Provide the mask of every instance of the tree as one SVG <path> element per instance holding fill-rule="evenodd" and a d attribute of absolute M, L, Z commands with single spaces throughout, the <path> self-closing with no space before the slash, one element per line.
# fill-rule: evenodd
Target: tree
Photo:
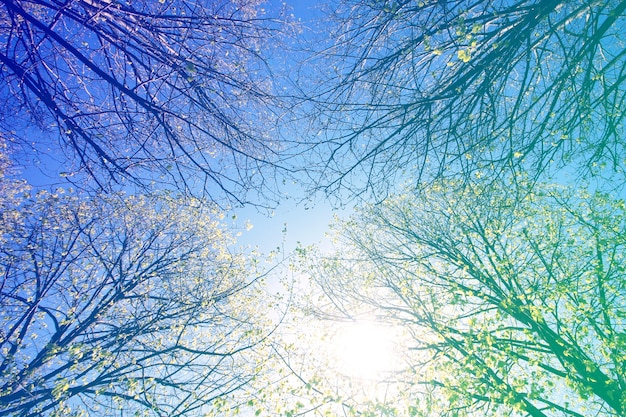
<path fill-rule="evenodd" d="M 281 31 L 286 27 L 280 18 L 264 14 L 258 0 L 192 2 L 187 0 L 96 2 L 87 0 L 55 1 L 5 0 L 0 15 L 2 25 L 1 76 L 0 93 L 4 104 L 0 125 L 4 135 L 14 143 L 23 142 L 48 158 L 59 158 L 58 142 L 66 154 L 61 163 L 67 177 L 82 171 L 95 180 L 101 189 L 126 180 L 142 186 L 174 187 L 197 196 L 205 193 L 215 201 L 226 196 L 231 202 L 244 203 L 248 191 L 261 194 L 272 189 L 272 175 L 277 168 L 280 145 L 271 135 L 272 113 L 279 105 L 268 63 L 270 44 L 278 44 Z"/>
<path fill-rule="evenodd" d="M 530 416 L 622 416 L 626 408 L 626 272 L 623 265 L 626 254 L 626 207 L 624 201 L 605 194 L 542 184 L 512 193 L 510 183 L 496 187 L 492 181 L 460 187 L 443 181 L 416 195 L 402 195 L 365 209 L 339 229 L 343 245 L 337 253 L 310 259 L 310 275 L 324 290 L 327 305 L 317 305 L 320 310 L 349 317 L 365 310 L 386 324 L 401 326 L 406 333 L 406 370 L 392 377 L 407 395 L 396 400 L 396 404 L 406 404 L 405 415 L 414 416 L 442 415 L 453 416 L 511 415 Z"/>
<path fill-rule="evenodd" d="M 309 141 L 318 158 L 306 168 L 314 188 L 330 194 L 341 191 L 353 196 L 370 192 L 380 202 L 397 183 L 407 181 L 417 185 L 442 177 L 506 176 L 508 172 L 528 171 L 534 177 L 565 167 L 581 176 L 609 174 L 624 181 L 623 139 L 624 73 L 626 55 L 624 45 L 625 1 L 614 0 L 425 1 L 410 0 L 392 1 L 341 0 L 325 18 L 334 22 L 327 42 L 317 49 L 317 57 L 304 62 L 309 65 L 317 59 L 319 81 L 310 82 L 311 71 L 305 71 L 304 93 L 309 99 L 302 111 L 315 116 L 319 134 Z"/>
<path fill-rule="evenodd" d="M 222 229 L 219 212 L 194 200 L 181 200 L 167 195 L 159 197 L 132 197 L 121 195 L 88 199 L 70 192 L 41 192 L 35 197 L 24 196 L 4 179 L 1 202 L 12 198 L 20 204 L 4 205 L 1 218 L 0 272 L 0 414 L 18 416 L 53 415 L 200 415 L 251 380 L 258 364 L 252 351 L 267 335 L 269 322 L 256 314 L 260 302 L 257 268 L 247 258 L 228 252 L 233 240 Z"/>

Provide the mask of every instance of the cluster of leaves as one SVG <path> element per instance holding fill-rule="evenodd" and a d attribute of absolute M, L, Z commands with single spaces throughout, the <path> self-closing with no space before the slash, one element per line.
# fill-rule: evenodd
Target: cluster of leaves
<path fill-rule="evenodd" d="M 246 384 L 252 376 L 252 367 L 240 355 L 263 340 L 261 318 L 254 318 L 253 295 L 256 291 L 254 268 L 241 256 L 227 252 L 232 239 L 222 231 L 219 212 L 196 201 L 168 197 L 132 197 L 121 195 L 92 198 L 59 191 L 55 193 L 40 192 L 35 196 L 5 192 L 12 188 L 3 182 L 1 201 L 14 200 L 10 206 L 5 206 L 1 216 L 0 285 L 0 413 L 8 415 L 117 415 L 136 412 L 157 415 L 198 415 L 215 399 Z"/>
<path fill-rule="evenodd" d="M 624 201 L 605 194 L 589 194 L 554 186 L 539 186 L 512 194 L 510 186 L 495 188 L 492 182 L 465 186 L 445 181 L 417 195 L 404 195 L 366 209 L 340 229 L 344 240 L 340 257 L 320 257 L 313 275 L 330 296 L 326 308 L 331 312 L 356 312 L 365 305 L 375 309 L 382 321 L 402 326 L 409 336 L 405 359 L 408 367 L 397 379 L 404 380 L 413 402 L 407 415 L 494 415 L 500 413 L 538 416 L 561 415 L 622 415 L 626 406 L 626 272 L 623 265 L 626 254 L 626 214 Z"/>

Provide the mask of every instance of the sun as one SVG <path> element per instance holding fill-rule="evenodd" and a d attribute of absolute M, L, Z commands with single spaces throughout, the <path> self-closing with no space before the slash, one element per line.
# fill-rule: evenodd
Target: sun
<path fill-rule="evenodd" d="M 379 378 L 385 373 L 390 372 L 394 369 L 396 360 L 394 352 L 394 338 L 390 329 L 378 323 L 367 321 L 359 321 L 340 326 L 333 340 L 333 347 L 337 371 L 347 376 L 366 380 Z"/>

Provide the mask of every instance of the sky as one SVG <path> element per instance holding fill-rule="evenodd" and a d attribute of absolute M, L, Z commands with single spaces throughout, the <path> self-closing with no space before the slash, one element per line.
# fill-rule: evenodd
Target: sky
<path fill-rule="evenodd" d="M 319 198 L 313 203 L 298 202 L 299 197 L 282 200 L 270 216 L 253 207 L 240 208 L 232 211 L 236 218 L 237 228 L 243 232 L 237 242 L 241 245 L 255 247 L 266 253 L 279 247 L 288 253 L 294 250 L 298 245 L 307 246 L 313 244 L 324 244 L 325 236 L 329 230 L 329 225 L 333 220 L 334 216 L 345 217 L 353 210 L 349 207 L 339 209 L 333 207 L 330 203 Z M 313 0 L 289 0 L 284 3 L 291 9 L 295 19 L 306 27 L 313 27 L 315 16 L 321 16 L 319 9 L 321 3 Z M 292 193 L 296 195 L 301 194 L 301 190 L 294 189 Z M 251 230 L 246 230 L 246 224 L 252 225 Z"/>
<path fill-rule="evenodd" d="M 349 209 L 335 209 L 328 203 L 321 201 L 310 207 L 295 202 L 291 200 L 287 200 L 279 205 L 270 216 L 260 212 L 255 207 L 249 207 L 232 210 L 232 215 L 236 216 L 237 229 L 242 230 L 242 234 L 238 240 L 239 245 L 258 247 L 262 252 L 266 253 L 279 247 L 287 253 L 292 251 L 300 244 L 304 246 L 320 243 L 325 240 L 325 236 L 329 229 L 329 225 L 335 215 L 342 217 L 349 213 Z M 253 226 L 247 231 L 247 224 Z"/>

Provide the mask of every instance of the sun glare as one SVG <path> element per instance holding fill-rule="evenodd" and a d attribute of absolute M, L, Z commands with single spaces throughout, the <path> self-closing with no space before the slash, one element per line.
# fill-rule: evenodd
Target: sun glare
<path fill-rule="evenodd" d="M 389 329 L 379 324 L 368 322 L 355 322 L 340 327 L 334 341 L 334 349 L 337 362 L 337 370 L 347 376 L 355 378 L 374 379 L 389 371 L 393 370 L 394 364 L 394 354 L 393 337 Z"/>

